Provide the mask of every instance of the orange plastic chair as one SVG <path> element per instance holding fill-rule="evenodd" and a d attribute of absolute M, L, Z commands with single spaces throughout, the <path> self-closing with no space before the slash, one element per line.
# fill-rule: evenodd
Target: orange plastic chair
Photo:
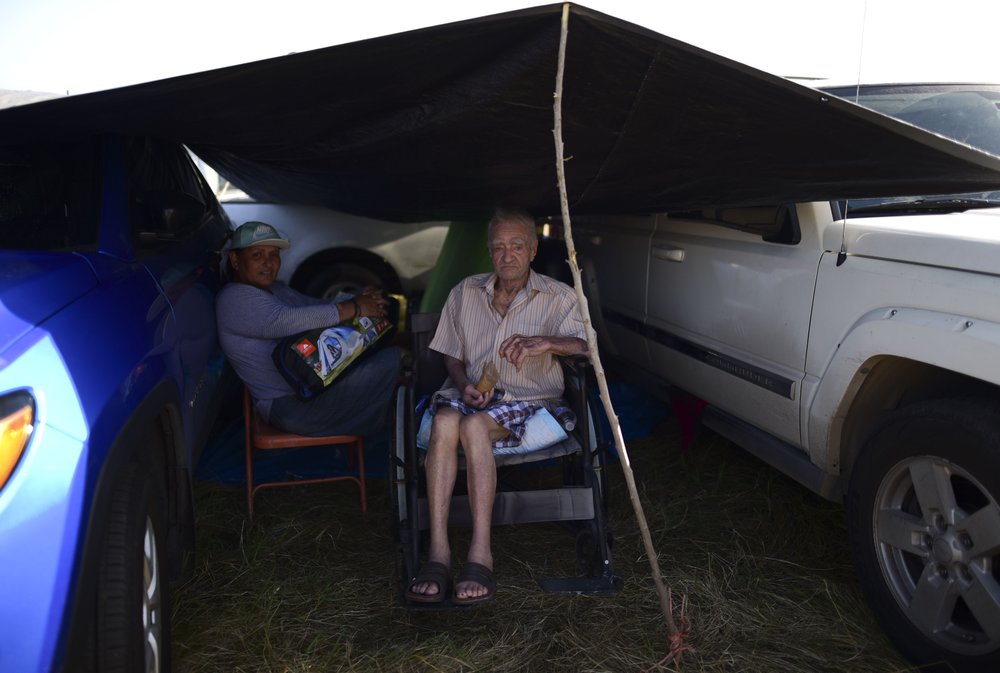
<path fill-rule="evenodd" d="M 360 500 L 362 513 L 367 513 L 367 503 L 364 462 L 364 444 L 362 436 L 352 435 L 336 435 L 312 437 L 282 431 L 268 424 L 254 412 L 251 395 L 244 385 L 243 404 L 245 431 L 245 459 L 248 514 L 252 520 L 254 495 L 261 489 L 349 480 L 358 484 L 360 491 Z M 262 450 L 276 450 L 307 446 L 324 446 L 327 445 L 347 445 L 349 466 L 357 462 L 358 476 L 346 475 L 288 480 L 261 482 L 255 484 L 253 478 L 253 462 L 255 452 Z"/>

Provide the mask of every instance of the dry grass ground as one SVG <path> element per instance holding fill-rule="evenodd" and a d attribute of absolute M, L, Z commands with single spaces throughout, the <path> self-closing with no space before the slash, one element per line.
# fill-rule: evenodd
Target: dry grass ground
<path fill-rule="evenodd" d="M 498 600 L 476 609 L 445 613 L 407 611 L 397 605 L 396 553 L 390 532 L 385 481 L 371 480 L 370 513 L 360 517 L 354 488 L 345 484 L 279 490 L 262 494 L 253 526 L 245 520 L 242 488 L 201 482 L 197 488 L 199 515 L 198 552 L 192 577 L 175 593 L 173 646 L 176 672 L 402 672 L 447 671 L 628 672 L 674 670 L 656 665 L 665 652 L 665 628 L 618 463 L 612 463 L 611 501 L 616 573 L 625 579 L 624 591 L 614 596 L 590 597 L 543 594 L 537 587 L 537 578 L 575 573 L 573 539 L 560 528 L 546 525 L 499 528 L 495 534 Z M 663 574 L 675 593 L 687 595 L 691 647 L 680 670 L 711 673 L 911 672 L 881 633 L 863 600 L 848 557 L 843 508 L 824 501 L 706 430 L 686 453 L 679 452 L 677 426 L 669 419 L 629 448 Z"/>

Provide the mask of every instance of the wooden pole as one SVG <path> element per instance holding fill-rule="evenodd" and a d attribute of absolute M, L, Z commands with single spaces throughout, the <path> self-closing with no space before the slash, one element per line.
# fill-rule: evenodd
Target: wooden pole
<path fill-rule="evenodd" d="M 564 226 L 564 233 L 574 285 L 584 323 L 590 361 L 595 371 L 602 403 L 610 423 L 617 451 L 623 470 L 631 501 L 639 527 L 660 603 L 666 622 L 671 650 L 667 657 L 673 656 L 678 663 L 683 649 L 683 634 L 678 629 L 673 616 L 671 595 L 663 580 L 658 561 L 658 555 L 653 545 L 648 525 L 637 490 L 629 457 L 624 441 L 619 420 L 612 405 L 605 375 L 597 347 L 597 337 L 592 325 L 587 297 L 583 292 L 583 285 L 572 235 L 564 166 L 565 162 L 562 132 L 562 113 L 561 108 L 570 4 L 566 3 L 563 7 L 554 104 L 554 135 L 561 214 Z"/>

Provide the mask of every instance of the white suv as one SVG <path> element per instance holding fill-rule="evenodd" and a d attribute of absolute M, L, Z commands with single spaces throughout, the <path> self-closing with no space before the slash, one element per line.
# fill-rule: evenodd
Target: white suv
<path fill-rule="evenodd" d="M 664 394 L 688 393 L 706 402 L 700 421 L 826 498 L 845 502 L 850 544 L 860 583 L 876 616 L 900 651 L 922 667 L 940 664 L 956 671 L 1000 671 L 1000 264 L 1000 191 L 978 193 L 704 208 L 646 216 L 574 218 L 575 241 L 605 362 Z M 823 90 L 995 154 L 1000 153 L 1000 85 L 905 84 Z"/>

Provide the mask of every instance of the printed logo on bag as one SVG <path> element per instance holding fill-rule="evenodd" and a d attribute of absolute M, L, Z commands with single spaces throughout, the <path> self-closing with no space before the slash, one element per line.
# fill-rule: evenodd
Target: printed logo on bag
<path fill-rule="evenodd" d="M 307 339 L 303 339 L 295 344 L 294 348 L 302 357 L 307 357 L 316 351 L 315 345 Z"/>

